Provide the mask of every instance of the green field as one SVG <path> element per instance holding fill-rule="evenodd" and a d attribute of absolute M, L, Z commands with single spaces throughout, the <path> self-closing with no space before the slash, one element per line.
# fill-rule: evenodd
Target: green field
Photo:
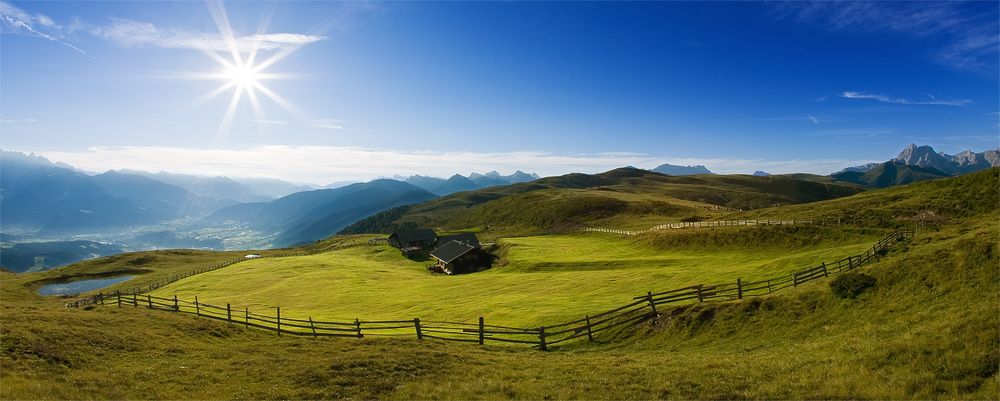
<path fill-rule="evenodd" d="M 585 343 L 548 353 L 520 347 L 485 346 L 407 339 L 324 339 L 277 337 L 272 333 L 184 315 L 141 309 L 105 307 L 88 310 L 68 308 L 28 293 L 26 276 L 1 273 L 4 325 L 0 326 L 0 399 L 624 399 L 998 399 L 1000 352 L 998 311 L 1000 239 L 992 222 L 924 231 L 915 241 L 862 270 L 878 279 L 877 288 L 853 300 L 834 297 L 823 280 L 766 298 L 661 310 L 665 317 L 658 326 L 640 325 L 607 343 Z"/>
<path fill-rule="evenodd" d="M 551 235 L 503 238 L 498 265 L 489 271 L 459 276 L 430 275 L 422 262 L 407 261 L 391 248 L 353 245 L 369 237 L 334 237 L 305 248 L 270 251 L 291 256 L 252 260 L 185 279 L 161 288 L 156 294 L 192 297 L 214 304 L 248 305 L 254 312 L 269 314 L 271 306 L 281 305 L 283 316 L 340 320 L 418 317 L 470 321 L 484 315 L 488 323 L 530 326 L 558 321 L 629 302 L 632 296 L 698 282 L 728 281 L 776 275 L 862 251 L 888 230 L 925 220 L 914 240 L 896 245 L 882 258 L 855 271 L 870 275 L 876 284 L 855 298 L 842 298 L 831 291 L 827 278 L 765 296 L 745 300 L 658 307 L 660 319 L 598 334 L 595 342 L 567 342 L 546 353 L 523 346 L 479 345 L 407 338 L 320 339 L 288 336 L 184 314 L 138 308 L 97 307 L 65 308 L 61 298 L 41 298 L 34 291 L 44 283 L 126 274 L 138 275 L 121 288 L 157 281 L 174 274 L 232 259 L 240 254 L 179 250 L 142 252 L 97 259 L 46 272 L 19 274 L 0 272 L 0 399 L 976 399 L 1000 400 L 1000 231 L 997 226 L 1000 168 L 965 176 L 865 193 L 830 201 L 741 213 L 788 218 L 799 216 L 869 216 L 862 228 L 806 226 L 668 230 L 631 237 L 596 234 Z"/>
<path fill-rule="evenodd" d="M 632 296 L 702 283 L 706 284 L 770 278 L 863 252 L 884 233 L 876 231 L 859 231 L 839 234 L 836 240 L 823 240 L 826 229 L 768 228 L 730 228 L 715 230 L 721 236 L 698 246 L 660 248 L 647 244 L 656 238 L 626 238 L 604 234 L 553 235 L 502 239 L 505 256 L 498 267 L 485 272 L 452 276 L 430 274 L 424 267 L 426 262 L 409 261 L 393 248 L 362 246 L 313 255 L 254 260 L 188 278 L 154 291 L 152 295 L 177 297 L 218 305 L 232 304 L 238 311 L 248 306 L 254 312 L 272 314 L 272 306 L 281 306 L 284 315 L 337 321 L 410 319 L 414 318 L 472 322 L 482 315 L 494 324 L 529 327 L 569 320 L 631 302 Z M 795 247 L 776 245 L 766 247 L 714 246 L 722 238 L 792 234 L 817 237 L 813 246 Z"/>

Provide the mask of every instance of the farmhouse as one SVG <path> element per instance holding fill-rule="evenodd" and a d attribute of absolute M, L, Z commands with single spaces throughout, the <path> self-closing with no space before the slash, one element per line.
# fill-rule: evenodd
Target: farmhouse
<path fill-rule="evenodd" d="M 416 248 L 421 248 L 434 245 L 437 240 L 437 235 L 433 229 L 413 229 L 411 230 L 402 230 L 392 233 L 389 237 L 388 241 L 391 246 L 401 249 Z"/>
<path fill-rule="evenodd" d="M 481 245 L 477 237 L 474 233 L 459 233 L 457 234 L 447 235 L 443 235 L 438 238 L 435 245 L 435 248 L 439 248 L 443 246 L 449 242 L 454 241 L 458 242 L 475 247 L 476 248 L 481 248 Z"/>
<path fill-rule="evenodd" d="M 448 274 L 462 273 L 476 271 L 487 263 L 489 258 L 480 248 L 464 243 L 455 240 L 451 240 L 430 253 L 430 256 L 436 260 L 435 267 Z"/>

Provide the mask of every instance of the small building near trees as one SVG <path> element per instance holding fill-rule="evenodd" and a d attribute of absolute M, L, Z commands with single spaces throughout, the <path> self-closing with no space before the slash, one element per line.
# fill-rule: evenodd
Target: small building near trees
<path fill-rule="evenodd" d="M 399 249 L 418 248 L 430 247 L 434 245 L 438 238 L 436 232 L 431 229 L 412 229 L 410 230 L 403 230 L 397 231 L 391 234 L 388 239 L 389 245 Z"/>
<path fill-rule="evenodd" d="M 434 267 L 447 274 L 454 274 L 472 272 L 477 271 L 489 264 L 491 257 L 479 248 L 456 240 L 451 240 L 431 252 L 430 255 L 436 262 Z"/>

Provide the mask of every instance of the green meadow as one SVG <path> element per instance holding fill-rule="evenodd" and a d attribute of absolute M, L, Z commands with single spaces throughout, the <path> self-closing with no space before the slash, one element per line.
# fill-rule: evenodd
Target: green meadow
<path fill-rule="evenodd" d="M 877 287 L 852 300 L 833 296 L 824 279 L 763 298 L 662 309 L 659 325 L 642 324 L 594 343 L 571 344 L 549 353 L 518 347 L 472 345 L 428 340 L 398 339 L 325 339 L 278 337 L 272 333 L 169 312 L 113 307 L 72 309 L 30 293 L 26 277 L 1 272 L 4 325 L 0 326 L 0 399 L 625 399 L 999 399 L 1000 389 L 996 368 L 1000 362 L 1000 335 L 996 294 L 1000 293 L 998 237 L 994 223 L 984 223 L 927 230 L 862 271 L 877 278 Z M 535 273 L 518 273 L 511 276 L 541 276 Z"/>
<path fill-rule="evenodd" d="M 825 240 L 828 228 L 737 227 L 712 229 L 714 236 L 704 236 L 702 244 L 658 244 L 659 237 L 684 236 L 698 233 L 661 233 L 629 238 L 601 233 L 504 238 L 500 243 L 503 256 L 496 268 L 479 273 L 451 276 L 430 273 L 424 268 L 428 262 L 410 261 L 388 246 L 359 246 L 311 255 L 253 260 L 178 281 L 154 291 L 153 295 L 193 300 L 218 305 L 230 304 L 239 311 L 247 307 L 259 314 L 272 314 L 274 306 L 280 306 L 284 316 L 340 321 L 371 320 L 425 319 L 472 322 L 484 315 L 492 324 L 529 327 L 575 319 L 587 314 L 609 309 L 631 302 L 633 296 L 692 285 L 765 279 L 864 252 L 884 233 L 876 230 L 860 230 L 837 234 L 837 239 Z M 760 235 L 785 236 L 795 232 L 812 246 L 792 246 L 774 243 L 766 246 L 725 245 L 725 240 Z"/>
<path fill-rule="evenodd" d="M 307 247 L 264 252 L 269 256 L 186 278 L 158 289 L 156 295 L 177 296 L 269 314 L 273 306 L 282 306 L 282 316 L 337 320 L 415 318 L 472 321 L 483 315 L 489 324 L 530 326 L 561 321 L 628 303 L 632 296 L 693 284 L 770 277 L 861 252 L 894 227 L 920 224 L 915 239 L 899 243 L 884 256 L 856 271 L 872 276 L 876 284 L 854 298 L 842 298 L 830 290 L 832 278 L 816 280 L 766 296 L 726 302 L 710 302 L 658 307 L 659 319 L 599 333 L 594 341 L 567 342 L 544 352 L 524 346 L 480 345 L 408 338 L 325 338 L 293 337 L 184 314 L 138 308 L 96 307 L 66 308 L 63 298 L 43 298 L 35 290 L 45 283 L 128 274 L 137 276 L 119 288 L 158 281 L 179 273 L 229 260 L 242 254 L 182 250 L 142 252 L 97 259 L 46 272 L 17 274 L 0 271 L 0 399 L 831 399 L 1000 399 L 1000 231 L 997 226 L 999 168 L 966 176 L 863 193 L 808 206 L 786 206 L 739 215 L 873 216 L 857 225 L 870 228 L 805 226 L 667 230 L 631 237 L 594 233 L 507 237 L 500 240 L 497 265 L 489 271 L 457 276 L 430 275 L 424 261 L 410 261 L 388 247 L 356 245 L 372 236 L 333 237 Z"/>

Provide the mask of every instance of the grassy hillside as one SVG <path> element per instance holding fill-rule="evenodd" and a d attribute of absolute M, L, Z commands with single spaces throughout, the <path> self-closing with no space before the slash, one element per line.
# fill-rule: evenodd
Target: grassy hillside
<path fill-rule="evenodd" d="M 903 162 L 894 160 L 879 164 L 866 172 L 845 171 L 833 174 L 832 178 L 840 181 L 854 183 L 871 187 L 881 188 L 908 184 L 916 182 L 944 178 L 950 175 L 933 168 L 908 165 Z"/>
<path fill-rule="evenodd" d="M 717 206 L 744 209 L 767 207 L 782 204 L 803 203 L 851 195 L 861 191 L 858 187 L 846 184 L 836 184 L 782 176 L 757 177 L 738 175 L 728 176 L 708 175 L 675 177 L 633 168 L 622 168 L 595 175 L 575 174 L 545 178 L 532 182 L 454 194 L 407 208 L 383 212 L 345 228 L 342 233 L 387 232 L 397 227 L 425 226 L 450 229 L 458 229 L 488 226 L 507 231 L 537 233 L 541 231 L 574 228 L 582 224 L 607 225 L 623 228 L 644 228 L 667 221 L 678 221 L 686 219 L 709 219 L 719 215 Z"/>
<path fill-rule="evenodd" d="M 423 268 L 426 262 L 415 262 L 402 257 L 398 251 L 386 246 L 349 248 L 320 254 L 256 260 L 188 278 L 155 291 L 153 295 L 191 299 L 197 295 L 202 302 L 270 313 L 269 308 L 279 305 L 287 315 L 345 322 L 358 317 L 368 320 L 427 319 L 472 322 L 482 315 L 494 324 L 529 327 L 575 319 L 580 315 L 610 309 L 632 301 L 631 297 L 652 290 L 665 290 L 701 283 L 730 282 L 779 276 L 825 261 L 831 261 L 863 252 L 884 233 L 876 231 L 858 231 L 848 234 L 827 234 L 824 228 L 803 229 L 783 227 L 756 228 L 733 227 L 720 231 L 719 241 L 708 238 L 697 247 L 664 246 L 654 238 L 621 238 L 598 234 L 553 235 L 501 239 L 500 246 L 505 250 L 501 266 L 486 272 L 455 276 L 433 275 Z M 760 230 L 776 236 L 799 235 L 806 244 L 748 246 L 725 243 L 727 238 L 754 237 Z"/>
<path fill-rule="evenodd" d="M 616 342 L 577 345 L 546 353 L 528 349 L 408 340 L 291 338 L 171 313 L 123 308 L 68 309 L 33 296 L 20 285 L 27 276 L 0 273 L 4 324 L 0 328 L 0 399 L 100 399 L 115 398 L 188 399 L 332 399 L 336 398 L 395 399 L 825 399 L 999 399 L 1000 389 L 996 366 L 1000 365 L 998 238 L 994 222 L 967 227 L 948 226 L 940 231 L 921 234 L 913 244 L 862 270 L 878 279 L 875 289 L 852 301 L 833 296 L 823 280 L 768 298 L 663 310 L 660 327 L 641 326 L 620 335 Z"/>
<path fill-rule="evenodd" d="M 913 224 L 920 221 L 935 224 L 960 221 L 967 218 L 996 220 L 998 206 L 1000 202 L 1000 167 L 961 176 L 863 192 L 853 196 L 801 205 L 795 205 L 729 214 L 724 218 L 764 218 L 841 219 L 843 223 L 856 221 L 859 225 L 884 227 Z"/>

